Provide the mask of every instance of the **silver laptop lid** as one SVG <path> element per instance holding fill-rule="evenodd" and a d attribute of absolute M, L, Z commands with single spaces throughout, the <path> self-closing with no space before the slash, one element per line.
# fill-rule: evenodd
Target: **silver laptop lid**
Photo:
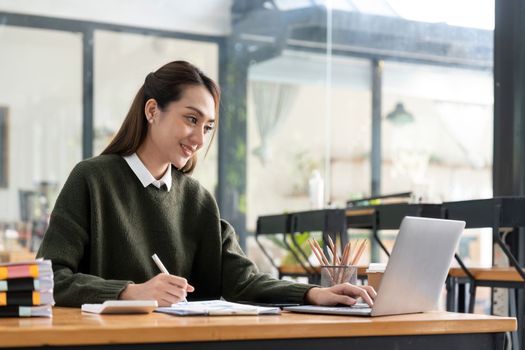
<path fill-rule="evenodd" d="M 372 311 L 372 316 L 422 312 L 436 310 L 439 297 L 441 293 L 450 265 L 458 244 L 460 236 L 465 226 L 465 222 L 461 221 L 412 217 L 404 217 L 384 274 L 381 283 Z"/>

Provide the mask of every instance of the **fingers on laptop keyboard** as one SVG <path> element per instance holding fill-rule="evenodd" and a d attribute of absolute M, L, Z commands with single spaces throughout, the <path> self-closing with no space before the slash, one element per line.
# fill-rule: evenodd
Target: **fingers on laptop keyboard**
<path fill-rule="evenodd" d="M 368 285 L 363 285 L 365 286 L 361 286 L 361 288 L 365 289 L 370 297 L 371 297 L 374 301 L 377 296 L 377 293 L 373 287 Z"/>

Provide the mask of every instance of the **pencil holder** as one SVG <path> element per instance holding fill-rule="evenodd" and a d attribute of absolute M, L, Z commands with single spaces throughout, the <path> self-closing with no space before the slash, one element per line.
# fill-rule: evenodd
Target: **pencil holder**
<path fill-rule="evenodd" d="M 336 265 L 332 266 L 321 266 L 321 287 L 330 287 L 334 285 L 349 282 L 347 283 L 353 284 L 357 284 L 357 271 L 358 267 L 350 265 Z"/>

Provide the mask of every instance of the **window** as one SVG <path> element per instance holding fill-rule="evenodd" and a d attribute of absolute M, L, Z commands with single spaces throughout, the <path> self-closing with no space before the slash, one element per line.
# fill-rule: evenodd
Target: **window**
<path fill-rule="evenodd" d="M 4 228 L 16 229 L 24 235 L 31 230 L 35 232 L 35 246 L 43 233 L 40 228 L 45 226 L 50 210 L 59 191 L 74 165 L 81 160 L 81 140 L 82 110 L 81 105 L 82 39 L 81 34 L 48 30 L 3 26 L 0 35 L 2 50 L 0 57 L 0 104 L 3 108 L 1 142 L 4 147 L 2 155 L 3 169 L 9 180 L 6 187 L 0 189 L 0 221 Z M 23 244 L 31 244 L 30 239 L 23 239 Z"/>

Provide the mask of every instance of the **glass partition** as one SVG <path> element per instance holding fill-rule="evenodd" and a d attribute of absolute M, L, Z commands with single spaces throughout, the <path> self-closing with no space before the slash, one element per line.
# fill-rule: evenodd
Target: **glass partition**
<path fill-rule="evenodd" d="M 263 45 L 273 54 L 250 61 L 248 78 L 247 185 L 246 213 L 248 231 L 254 231 L 257 216 L 312 209 L 308 186 L 313 170 L 318 170 L 325 184 L 324 206 L 344 207 L 347 200 L 403 192 L 412 192 L 411 202 L 438 203 L 444 201 L 490 197 L 492 193 L 493 55 L 494 1 L 432 1 L 417 3 L 402 0 L 368 1 L 277 1 L 263 11 L 244 14 L 252 19 L 234 28 L 234 33 L 252 44 L 255 52 Z M 491 265 L 491 241 L 477 230 L 466 234 L 459 248 L 468 263 Z M 375 247 L 363 257 L 363 262 L 386 260 Z M 356 230 L 349 233 L 352 239 L 366 238 L 370 232 Z M 383 232 L 384 243 L 391 248 L 395 235 L 391 232 Z M 260 254 L 252 241 L 250 255 L 258 260 Z M 263 17 L 270 25 L 262 31 L 258 20 Z M 372 190 L 373 177 L 381 184 L 375 194 Z"/>
<path fill-rule="evenodd" d="M 310 209 L 312 205 L 309 199 L 309 181 L 314 171 L 318 171 L 324 179 L 329 175 L 331 184 L 329 201 L 340 206 L 350 198 L 367 192 L 369 167 L 368 156 L 370 144 L 370 65 L 368 61 L 354 58 L 331 58 L 318 54 L 289 51 L 278 57 L 250 67 L 248 93 L 248 189 L 248 224 L 253 230 L 257 216 L 263 213 L 278 213 L 282 211 L 297 211 Z M 333 60 L 330 94 L 326 94 L 326 59 Z M 325 161 L 328 153 L 330 158 L 327 172 Z M 352 178 L 351 174 L 364 174 L 358 178 Z M 326 114 L 329 105 L 330 119 Z M 327 135 L 327 121 L 330 128 Z"/>

